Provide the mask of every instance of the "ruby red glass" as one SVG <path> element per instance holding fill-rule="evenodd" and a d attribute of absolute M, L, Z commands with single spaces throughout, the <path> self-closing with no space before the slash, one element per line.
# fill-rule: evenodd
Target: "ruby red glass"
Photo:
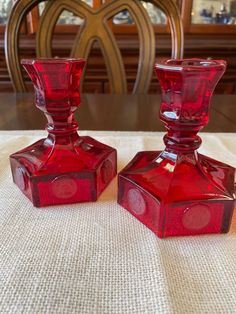
<path fill-rule="evenodd" d="M 36 102 L 36 106 L 43 111 L 47 118 L 48 122 L 47 126 L 48 136 L 25 148 L 11 155 L 10 158 L 11 167 L 14 181 L 24 194 L 38 207 L 49 205 L 65 204 L 78 202 L 95 201 L 116 174 L 116 150 L 88 136 L 79 136 L 77 132 L 78 125 L 74 118 L 74 112 L 80 104 L 80 94 L 79 90 L 80 80 L 85 63 L 84 59 L 39 59 L 35 60 L 23 60 L 22 63 L 34 85 Z"/>
<path fill-rule="evenodd" d="M 224 61 L 218 60 L 184 59 L 182 60 L 169 60 L 162 64 L 157 64 L 155 68 L 162 90 L 162 100 L 160 110 L 160 118 L 165 124 L 168 133 L 164 136 L 165 151 L 147 151 L 139 152 L 119 174 L 118 179 L 119 187 L 118 202 L 144 224 L 160 237 L 214 233 L 226 233 L 229 229 L 234 206 L 235 196 L 234 182 L 235 176 L 235 168 L 198 153 L 197 149 L 201 144 L 201 139 L 197 134 L 208 122 L 210 101 L 214 88 L 225 71 L 226 65 Z"/>

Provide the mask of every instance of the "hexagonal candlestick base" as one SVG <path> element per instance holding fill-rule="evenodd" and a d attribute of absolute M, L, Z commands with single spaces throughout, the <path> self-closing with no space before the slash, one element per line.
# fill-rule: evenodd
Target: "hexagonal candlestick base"
<path fill-rule="evenodd" d="M 99 196 L 116 174 L 116 150 L 95 140 L 90 137 L 79 137 L 76 133 L 73 140 L 73 148 L 69 147 L 59 147 L 48 139 L 43 139 L 28 147 L 10 156 L 10 160 L 13 176 L 13 180 L 21 190 L 33 203 L 35 207 L 81 202 L 96 201 Z"/>
<path fill-rule="evenodd" d="M 118 175 L 119 192 L 118 197 L 118 203 L 126 209 L 139 220 L 153 231 L 160 238 L 171 236 L 215 233 L 222 233 L 227 232 L 229 228 L 234 207 L 234 190 L 235 168 L 197 153 L 171 155 L 164 152 L 156 151 L 158 152 L 140 152 L 131 161 Z"/>

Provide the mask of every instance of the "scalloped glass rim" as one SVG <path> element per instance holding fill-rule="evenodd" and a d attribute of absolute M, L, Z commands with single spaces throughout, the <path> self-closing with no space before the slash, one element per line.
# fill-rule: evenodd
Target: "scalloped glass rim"
<path fill-rule="evenodd" d="M 192 71 L 194 70 L 199 71 L 203 70 L 205 71 L 209 70 L 209 72 L 212 68 L 219 69 L 226 69 L 227 64 L 225 60 L 202 59 L 198 58 L 193 58 L 191 59 L 168 59 L 161 63 L 157 63 L 155 64 L 155 68 L 160 69 L 162 69 L 174 71 Z"/>
<path fill-rule="evenodd" d="M 82 58 L 39 58 L 35 59 L 23 59 L 21 60 L 21 64 L 32 64 L 45 63 L 77 63 L 86 63 L 86 59 Z"/>

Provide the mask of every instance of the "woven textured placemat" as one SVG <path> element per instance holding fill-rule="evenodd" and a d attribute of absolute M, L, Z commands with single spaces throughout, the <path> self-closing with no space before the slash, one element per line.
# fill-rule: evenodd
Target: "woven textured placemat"
<path fill-rule="evenodd" d="M 40 208 L 35 208 L 12 182 L 8 157 L 12 153 L 42 137 L 46 133 L 37 131 L 4 132 L 0 133 L 0 313 L 133 313 L 137 314 L 164 313 L 236 313 L 236 221 L 234 217 L 230 232 L 225 235 L 214 235 L 160 239 L 125 210 L 116 203 L 117 185 L 115 178 L 96 203 L 78 204 Z M 138 150 L 163 149 L 162 137 L 161 133 L 79 132 L 91 136 L 118 149 L 119 170 L 125 165 Z M 201 152 L 230 164 L 236 167 L 236 134 L 202 134 L 203 142 Z"/>

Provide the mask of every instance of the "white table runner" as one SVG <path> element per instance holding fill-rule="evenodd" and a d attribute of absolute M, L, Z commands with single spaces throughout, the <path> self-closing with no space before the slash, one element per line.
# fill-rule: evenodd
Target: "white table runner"
<path fill-rule="evenodd" d="M 0 131 L 0 313 L 122 313 L 148 314 L 158 313 L 236 313 L 236 216 L 234 216 L 229 234 L 159 239 L 152 232 L 116 203 L 117 187 L 115 178 L 96 203 L 89 203 L 39 208 L 34 208 L 30 202 L 12 182 L 8 156 L 18 150 L 45 136 L 46 132 L 40 131 Z M 81 135 L 87 134 L 117 149 L 119 170 L 132 158 L 137 151 L 146 150 L 163 149 L 162 133 L 126 132 L 88 132 L 82 131 Z M 210 134 L 202 133 L 203 144 L 200 150 L 202 153 L 232 165 L 236 167 L 236 134 Z"/>

